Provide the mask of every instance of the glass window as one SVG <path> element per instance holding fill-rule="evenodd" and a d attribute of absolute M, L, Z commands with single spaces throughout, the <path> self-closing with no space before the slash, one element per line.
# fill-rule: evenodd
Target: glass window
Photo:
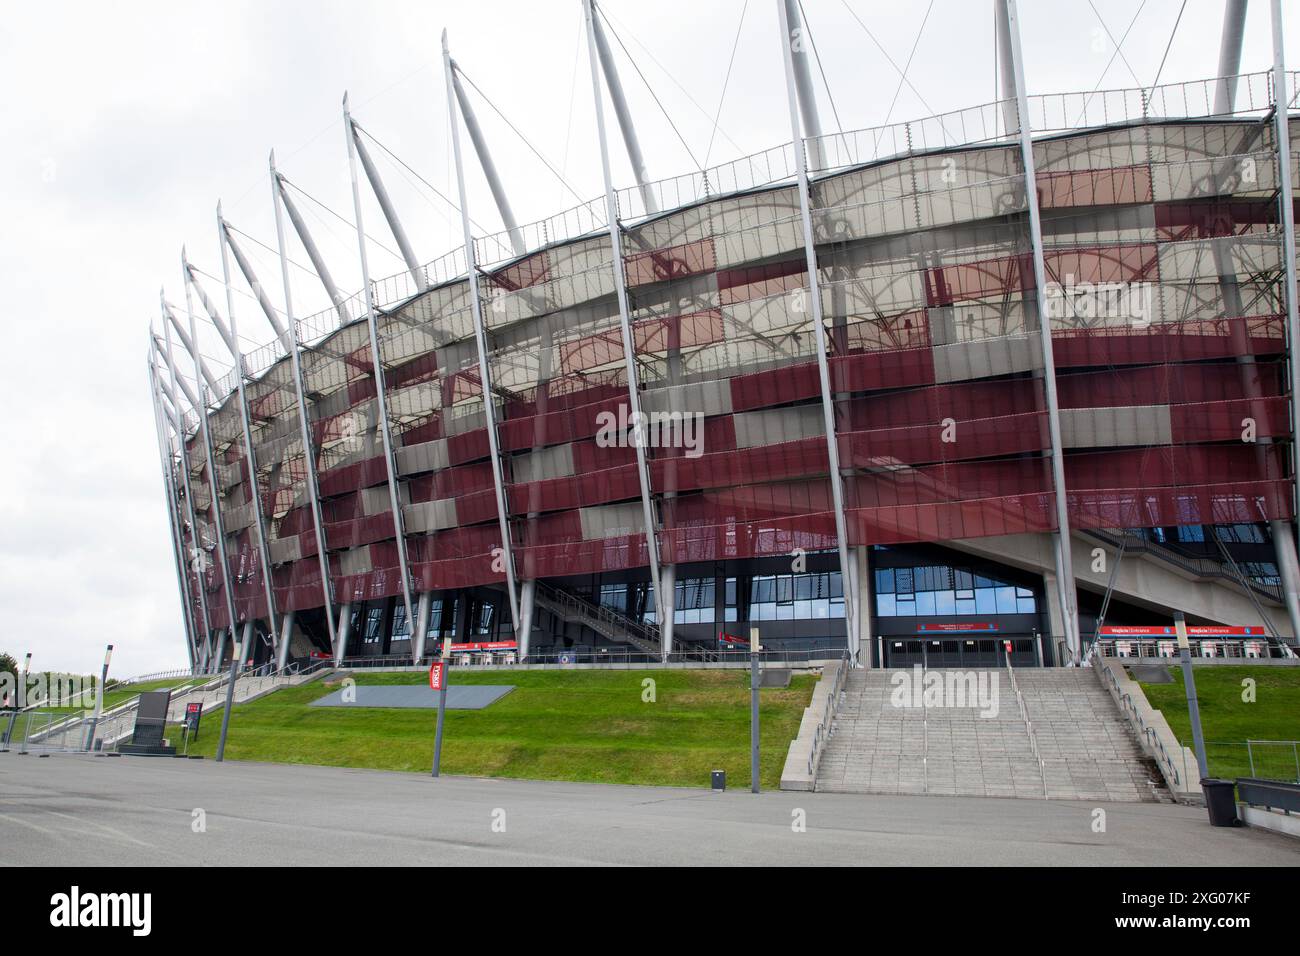
<path fill-rule="evenodd" d="M 403 601 L 399 602 L 394 609 L 393 622 L 391 636 L 393 640 L 402 640 L 409 639 L 409 635 L 407 627 L 406 609 Z"/>
<path fill-rule="evenodd" d="M 793 577 L 788 575 L 782 575 L 776 579 L 776 600 L 779 605 L 788 604 L 792 603 L 794 599 Z"/>
<path fill-rule="evenodd" d="M 876 590 L 878 594 L 893 594 L 895 589 L 894 582 L 894 569 L 890 568 L 885 568 L 876 570 Z M 836 577 L 840 577 L 837 572 Z"/>
<path fill-rule="evenodd" d="M 627 585 L 622 583 L 615 584 L 602 584 L 599 593 L 599 602 L 602 606 L 627 614 Z"/>
<path fill-rule="evenodd" d="M 492 634 L 495 605 L 491 603 L 484 602 L 479 608 L 477 635 L 484 636 Z"/>
<path fill-rule="evenodd" d="M 367 608 L 366 617 L 366 626 L 363 641 L 365 643 L 378 643 L 381 637 L 380 632 L 384 613 L 383 606 Z"/>

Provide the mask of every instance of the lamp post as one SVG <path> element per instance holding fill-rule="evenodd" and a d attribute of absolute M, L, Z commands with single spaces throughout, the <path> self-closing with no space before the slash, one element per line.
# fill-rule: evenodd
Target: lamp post
<path fill-rule="evenodd" d="M 751 695 L 751 792 L 756 794 L 760 792 L 760 731 L 759 708 L 759 670 L 758 655 L 761 649 L 759 641 L 759 629 L 753 626 L 750 631 Z"/>
<path fill-rule="evenodd" d="M 248 653 L 250 641 L 235 643 L 233 626 L 230 630 L 232 646 L 232 655 L 231 666 L 227 684 L 221 728 L 215 758 L 219 762 L 224 761 L 224 754 L 232 708 L 235 685 L 244 655 Z M 248 635 L 251 628 L 246 625 L 244 634 Z"/>
<path fill-rule="evenodd" d="M 102 710 L 104 689 L 110 664 L 113 648 L 113 644 L 107 646 L 92 716 L 89 723 L 85 749 L 89 752 L 93 752 L 95 732 Z"/>
<path fill-rule="evenodd" d="M 1184 613 L 1178 609 L 1174 612 L 1175 626 L 1190 721 L 1192 726 L 1193 740 L 1201 780 L 1209 776 L 1206 754 L 1190 652 L 1190 646 Z"/>

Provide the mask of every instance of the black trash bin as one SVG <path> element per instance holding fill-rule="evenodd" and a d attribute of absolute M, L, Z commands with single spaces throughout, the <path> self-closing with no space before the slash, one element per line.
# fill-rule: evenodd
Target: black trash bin
<path fill-rule="evenodd" d="M 711 788 L 715 791 L 722 791 L 726 789 L 726 770 L 713 770 L 711 774 Z"/>
<path fill-rule="evenodd" d="M 1202 778 L 1201 784 L 1211 825 L 1221 827 L 1230 827 L 1239 825 L 1235 797 L 1235 785 L 1234 781 L 1215 778 Z"/>

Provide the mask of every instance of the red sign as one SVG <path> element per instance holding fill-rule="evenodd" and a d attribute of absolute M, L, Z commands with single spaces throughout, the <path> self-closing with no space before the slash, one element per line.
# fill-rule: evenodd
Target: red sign
<path fill-rule="evenodd" d="M 749 640 L 746 638 L 729 634 L 724 631 L 720 631 L 718 635 L 719 644 L 729 646 L 749 645 Z"/>
<path fill-rule="evenodd" d="M 1206 625 L 1204 626 L 1187 626 L 1188 637 L 1227 637 L 1231 636 L 1244 637 L 1252 636 L 1261 637 L 1265 634 L 1262 626 L 1244 626 Z M 1105 625 L 1100 630 L 1101 636 L 1117 637 L 1141 637 L 1145 636 L 1164 637 L 1172 637 L 1177 634 L 1173 625 L 1139 626 L 1119 626 Z"/>
<path fill-rule="evenodd" d="M 958 623 L 926 623 L 918 625 L 918 633 L 941 632 L 994 632 L 998 630 L 998 624 L 994 622 L 960 622 Z"/>
<path fill-rule="evenodd" d="M 452 643 L 449 649 L 453 652 L 509 650 L 517 649 L 517 642 L 513 640 L 506 641 L 471 642 L 463 643 Z"/>
<path fill-rule="evenodd" d="M 439 661 L 432 663 L 429 672 L 429 684 L 432 690 L 437 691 L 442 691 L 445 687 L 445 679 L 446 663 Z"/>

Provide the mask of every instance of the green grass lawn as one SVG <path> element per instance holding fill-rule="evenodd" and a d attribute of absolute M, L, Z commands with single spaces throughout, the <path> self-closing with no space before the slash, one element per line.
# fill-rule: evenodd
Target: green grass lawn
<path fill-rule="evenodd" d="M 1271 746 L 1253 743 L 1247 750 L 1246 741 L 1300 741 L 1300 668 L 1241 665 L 1193 668 L 1210 774 L 1228 778 L 1250 776 L 1253 756 L 1255 776 L 1296 780 L 1296 751 L 1291 744 Z M 1193 744 L 1181 668 L 1171 667 L 1174 684 L 1141 684 L 1150 704 L 1162 711 L 1179 740 L 1190 749 Z M 1255 702 L 1243 702 L 1243 679 L 1255 680 Z"/>
<path fill-rule="evenodd" d="M 744 785 L 749 779 L 749 672 L 727 670 L 453 672 L 453 684 L 513 684 L 516 689 L 482 711 L 447 711 L 442 764 L 445 773 L 539 779 L 651 785 L 708 786 L 711 769 L 726 769 L 731 785 Z M 235 759 L 430 772 L 437 711 L 391 708 L 316 708 L 307 705 L 338 686 L 317 682 L 286 689 L 233 709 L 226 756 Z M 785 757 L 817 678 L 796 675 L 788 689 L 763 689 L 760 708 L 763 745 L 760 776 L 765 787 L 777 788 Z M 214 710 L 203 717 L 200 741 L 191 744 L 190 753 L 214 754 L 221 714 Z M 426 674 L 406 672 L 357 675 L 358 684 L 408 684 L 425 682 Z M 655 679 L 657 702 L 642 702 L 642 680 Z M 179 730 L 169 734 L 178 744 Z"/>

